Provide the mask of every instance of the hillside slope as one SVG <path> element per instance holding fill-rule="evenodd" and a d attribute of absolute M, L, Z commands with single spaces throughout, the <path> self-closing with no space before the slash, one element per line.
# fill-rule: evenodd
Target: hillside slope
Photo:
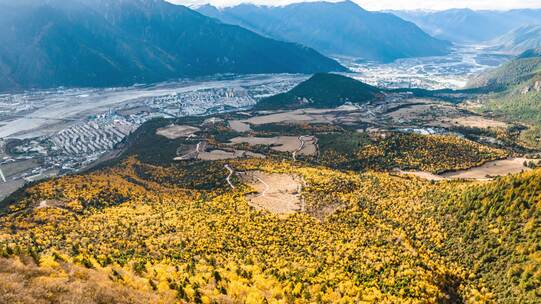
<path fill-rule="evenodd" d="M 495 89 L 510 89 L 533 80 L 541 72 L 541 49 L 532 49 L 522 53 L 511 61 L 497 68 L 478 75 L 470 80 L 467 86 L 471 88 L 474 87 L 489 87 Z"/>
<path fill-rule="evenodd" d="M 356 103 L 365 103 L 383 98 L 382 91 L 379 89 L 348 77 L 343 76 L 336 74 L 321 73 L 314 75 L 309 79 L 296 86 L 288 92 L 269 97 L 262 100 L 256 105 L 256 109 L 264 110 L 279 109 L 290 109 L 306 107 L 321 108 L 332 108 L 340 106 L 347 102 Z"/>
<path fill-rule="evenodd" d="M 531 49 L 541 48 L 541 25 L 535 25 L 531 26 L 526 26 L 518 28 L 506 34 L 492 42 L 495 46 L 490 49 L 496 51 L 505 52 L 517 55 Z"/>
<path fill-rule="evenodd" d="M 494 70 L 490 71 L 478 76 L 470 81 L 469 85 L 472 87 L 485 87 L 497 91 L 485 97 L 480 111 L 489 112 L 511 121 L 517 121 L 528 124 L 530 126 L 529 130 L 523 133 L 523 140 L 530 145 L 537 147 L 541 147 L 541 49 L 533 49 L 527 51 L 520 55 L 510 62 Z"/>
<path fill-rule="evenodd" d="M 174 78 L 222 73 L 271 73 L 278 72 L 307 73 L 345 70 L 338 63 L 306 47 L 265 38 L 237 26 L 225 25 L 180 5 L 174 5 L 161 0 L 101 0 L 97 1 L 83 0 L 53 0 L 45 2 L 34 0 L 17 2 L 0 0 L 0 26 L 5 29 L 0 35 L 0 90 L 9 90 L 63 86 L 111 86 L 160 81 Z"/>
<path fill-rule="evenodd" d="M 253 303 L 285 301 L 303 303 L 323 302 L 420 303 L 536 303 L 541 288 L 539 259 L 541 170 L 486 183 L 460 181 L 435 183 L 408 176 L 342 171 L 276 157 L 220 161 L 162 162 L 157 158 L 145 163 L 138 153 L 159 152 L 156 146 L 171 146 L 173 155 L 180 145 L 194 143 L 184 139 L 170 140 L 155 134 L 157 129 L 169 125 L 171 121 L 150 121 L 133 136 L 135 150 L 130 149 L 120 163 L 86 173 L 42 182 L 29 188 L 10 208 L 11 214 L 0 216 L 0 272 L 8 274 L 14 279 L 1 281 L 0 303 L 14 298 L 25 304 L 45 296 L 52 302 L 81 298 L 81 289 L 93 293 L 87 296 L 88 303 L 177 303 L 181 301 L 191 303 Z M 247 202 L 254 198 L 254 189 L 241 178 L 247 172 L 260 172 L 274 177 L 291 176 L 303 181 L 302 197 L 307 210 L 286 217 L 252 207 Z M 235 188 L 226 183 L 227 167 L 239 172 L 231 178 Z M 217 125 L 201 132 L 216 134 L 224 127 Z M 186 118 L 176 123 L 200 123 L 201 118 Z M 313 211 L 323 214 L 322 218 L 315 217 Z"/>
<path fill-rule="evenodd" d="M 499 303 L 538 303 L 541 290 L 541 251 L 539 247 L 539 239 L 541 235 L 541 170 L 515 176 L 510 176 L 485 185 L 475 185 L 444 199 L 445 203 L 438 205 L 437 210 L 441 217 L 441 222 L 449 234 L 446 240 L 448 253 L 457 261 L 477 275 L 477 280 L 486 282 L 486 287 L 491 290 L 490 300 Z"/>
<path fill-rule="evenodd" d="M 264 35 L 282 40 L 299 43 L 313 48 L 325 54 L 358 57 L 366 59 L 387 62 L 402 58 L 443 55 L 449 52 L 450 44 L 429 36 L 413 24 L 389 14 L 366 11 L 350 0 L 336 3 L 324 2 L 299 3 L 280 7 L 257 6 L 245 4 L 233 7 L 220 9 L 210 6 L 199 7 L 199 12 L 227 23 L 239 25 Z"/>

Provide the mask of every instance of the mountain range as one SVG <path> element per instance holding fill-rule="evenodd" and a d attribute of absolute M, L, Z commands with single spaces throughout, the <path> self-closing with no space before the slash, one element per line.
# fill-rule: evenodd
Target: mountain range
<path fill-rule="evenodd" d="M 541 24 L 541 9 L 520 9 L 505 11 L 493 11 L 487 10 L 476 11 L 469 9 L 452 9 L 441 11 L 391 11 L 396 15 L 405 20 L 413 22 L 429 34 L 441 39 L 445 39 L 457 43 L 476 43 L 489 41 L 497 38 L 519 27 L 530 25 Z"/>
<path fill-rule="evenodd" d="M 298 3 L 285 6 L 258 6 L 250 4 L 245 4 L 219 9 L 210 5 L 201 6 L 198 11 L 208 16 L 216 18 L 226 23 L 239 25 L 263 35 L 281 40 L 300 43 L 328 55 L 357 57 L 376 61 L 389 62 L 401 58 L 443 55 L 447 54 L 451 48 L 451 43 L 431 37 L 411 22 L 407 22 L 391 14 L 367 11 L 350 0 L 336 3 L 324 2 L 312 2 Z"/>
<path fill-rule="evenodd" d="M 161 81 L 175 78 L 224 73 L 273 73 L 277 72 L 306 73 L 346 70 L 340 64 L 307 47 L 266 38 L 238 26 L 227 25 L 202 15 L 184 6 L 171 4 L 161 0 L 30 0 L 16 1 L 0 0 L 0 68 L 0 90 L 11 90 L 65 86 L 112 86 Z"/>

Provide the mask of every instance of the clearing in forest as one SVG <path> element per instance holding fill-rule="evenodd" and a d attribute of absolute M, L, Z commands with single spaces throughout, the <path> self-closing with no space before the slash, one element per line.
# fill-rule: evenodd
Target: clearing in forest
<path fill-rule="evenodd" d="M 295 152 L 300 155 L 315 155 L 317 151 L 316 144 L 317 139 L 312 136 L 278 136 L 276 137 L 237 137 L 230 140 L 233 144 L 239 144 L 246 143 L 252 146 L 261 145 L 272 146 L 271 149 L 276 151 L 283 152 Z"/>
<path fill-rule="evenodd" d="M 187 125 L 171 125 L 166 127 L 158 129 L 156 132 L 157 135 L 160 135 L 172 140 L 178 139 L 181 138 L 189 137 L 193 135 L 200 130 L 199 128 Z"/>
<path fill-rule="evenodd" d="M 257 192 L 248 197 L 248 204 L 253 207 L 260 210 L 263 209 L 275 214 L 279 214 L 286 215 L 295 213 L 302 210 L 302 201 L 301 194 L 302 184 L 296 176 L 285 174 L 273 174 L 257 171 L 238 173 L 241 180 L 253 188 Z"/>
<path fill-rule="evenodd" d="M 488 162 L 480 166 L 468 169 L 448 172 L 438 175 L 422 171 L 398 171 L 399 174 L 408 175 L 413 175 L 423 179 L 434 181 L 451 180 L 462 179 L 484 181 L 493 180 L 495 177 L 506 176 L 510 174 L 515 174 L 532 170 L 531 168 L 525 166 L 524 163 L 531 160 L 524 158 L 509 158 L 507 159 L 499 160 Z"/>
<path fill-rule="evenodd" d="M 394 110 L 389 111 L 386 116 L 390 118 L 395 122 L 416 124 L 420 126 L 426 126 L 444 128 L 462 127 L 479 128 L 483 129 L 488 128 L 506 128 L 508 125 L 504 122 L 499 121 L 473 114 L 465 112 L 454 105 L 431 101 L 432 100 L 419 100 L 415 99 L 410 102 L 411 105 L 405 104 Z"/>
<path fill-rule="evenodd" d="M 208 152 L 202 152 L 198 154 L 198 159 L 202 160 L 211 161 L 224 160 L 242 158 L 265 158 L 265 155 L 249 152 L 251 151 L 237 150 L 230 151 L 218 150 L 213 150 Z"/>
<path fill-rule="evenodd" d="M 514 174 L 522 172 L 532 170 L 524 165 L 524 163 L 529 160 L 525 158 L 510 158 L 508 159 L 500 160 L 489 162 L 481 166 L 469 169 L 446 173 L 442 174 L 443 177 L 451 179 L 466 179 L 487 180 L 491 179 L 496 176 L 505 176 L 510 174 Z"/>

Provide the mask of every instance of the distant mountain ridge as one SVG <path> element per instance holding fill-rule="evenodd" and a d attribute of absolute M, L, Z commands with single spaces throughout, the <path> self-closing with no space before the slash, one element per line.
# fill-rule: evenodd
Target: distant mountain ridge
<path fill-rule="evenodd" d="M 315 49 L 327 55 L 338 55 L 364 58 L 370 60 L 389 62 L 401 58 L 432 56 L 448 54 L 451 46 L 449 42 L 436 39 L 423 32 L 420 28 L 391 14 L 367 11 L 351 1 L 335 2 L 313 2 L 297 3 L 280 7 L 245 4 L 219 9 L 210 5 L 199 7 L 198 11 L 206 15 L 220 20 L 225 23 L 238 25 L 272 38 L 299 43 Z"/>
<path fill-rule="evenodd" d="M 295 109 L 300 108 L 334 108 L 343 105 L 347 102 L 356 103 L 366 103 L 384 98 L 383 92 L 379 89 L 359 81 L 342 75 L 327 73 L 318 73 L 295 87 L 288 92 L 269 97 L 262 100 L 256 105 L 256 109 L 261 110 Z"/>
<path fill-rule="evenodd" d="M 223 24 L 183 6 L 171 4 L 162 0 L 49 0 L 45 2 L 38 0 L 9 1 L 0 0 L 0 26 L 3 30 L 0 34 L 0 90 L 9 90 L 63 86 L 112 86 L 161 81 L 177 78 L 222 73 L 308 73 L 346 70 L 340 64 L 307 47 L 266 38 L 242 28 Z"/>
<path fill-rule="evenodd" d="M 541 48 L 541 25 L 531 25 L 518 28 L 500 37 L 492 42 L 495 46 L 490 49 L 494 50 L 514 54 L 519 54 L 532 49 Z"/>
<path fill-rule="evenodd" d="M 519 9 L 507 11 L 494 11 L 486 10 L 476 11 L 469 9 L 452 9 L 441 11 L 390 11 L 394 14 L 406 20 L 413 22 L 425 31 L 435 37 L 452 41 L 458 43 L 477 43 L 489 41 L 507 33 L 510 31 L 523 26 L 541 24 L 541 9 Z"/>

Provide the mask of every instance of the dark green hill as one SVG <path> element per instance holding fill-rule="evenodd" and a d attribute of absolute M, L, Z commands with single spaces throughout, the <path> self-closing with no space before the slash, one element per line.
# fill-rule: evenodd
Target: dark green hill
<path fill-rule="evenodd" d="M 533 48 L 535 49 L 530 49 L 525 51 L 520 55 L 516 58 L 521 59 L 532 58 L 541 57 L 541 48 Z"/>
<path fill-rule="evenodd" d="M 383 94 L 381 90 L 351 78 L 336 74 L 322 73 L 314 75 L 306 81 L 300 84 L 288 92 L 276 95 L 262 100 L 256 105 L 256 109 L 263 110 L 290 109 L 307 107 L 320 108 L 331 108 L 340 106 L 347 102 L 356 103 L 365 103 L 383 98 Z"/>
<path fill-rule="evenodd" d="M 282 42 L 264 37 L 237 26 L 227 25 L 202 15 L 184 6 L 172 4 L 162 0 L 36 0 L 16 1 L 0 0 L 0 90 L 11 90 L 65 86 L 112 86 L 161 81 L 175 78 L 226 73 L 244 74 L 249 73 L 309 73 L 346 70 L 341 65 L 311 49 L 295 44 Z"/>
<path fill-rule="evenodd" d="M 334 3 L 321 1 L 315 2 L 297 3 L 285 6 L 259 6 L 248 4 L 244 4 L 233 7 L 218 9 L 209 5 L 201 7 L 198 11 L 208 16 L 216 18 L 226 23 L 239 25 L 266 36 L 286 41 L 296 42 L 313 48 L 325 54 L 358 57 L 370 60 L 388 62 L 400 58 L 431 56 L 449 54 L 451 43 L 436 39 L 427 34 L 414 24 L 403 20 L 391 14 L 367 11 L 351 1 L 345 1 Z"/>

